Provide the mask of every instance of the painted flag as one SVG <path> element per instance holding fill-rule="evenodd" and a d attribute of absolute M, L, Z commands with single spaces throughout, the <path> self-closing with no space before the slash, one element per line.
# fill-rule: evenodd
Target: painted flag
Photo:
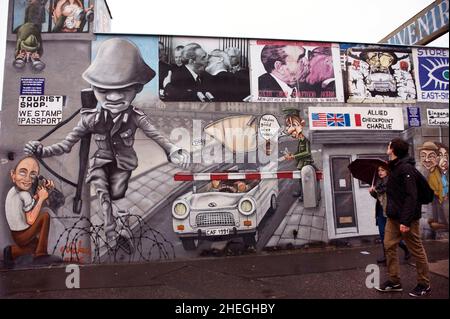
<path fill-rule="evenodd" d="M 312 126 L 315 127 L 326 127 L 327 125 L 327 114 L 325 113 L 312 113 Z"/>
<path fill-rule="evenodd" d="M 361 115 L 362 114 L 354 114 L 355 122 L 355 126 L 360 127 L 362 126 Z"/>
<path fill-rule="evenodd" d="M 350 127 L 351 125 L 350 118 L 350 114 L 345 113 L 327 113 L 327 126 L 330 127 Z"/>

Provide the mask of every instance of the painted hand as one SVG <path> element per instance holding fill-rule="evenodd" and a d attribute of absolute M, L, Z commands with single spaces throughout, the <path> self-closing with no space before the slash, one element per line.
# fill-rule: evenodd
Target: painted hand
<path fill-rule="evenodd" d="M 41 186 L 39 187 L 38 188 L 37 193 L 39 200 L 44 201 L 48 198 L 48 192 L 46 188 Z"/>
<path fill-rule="evenodd" d="M 54 188 L 54 182 L 50 180 L 46 180 L 44 187 L 48 190 L 50 190 Z"/>
<path fill-rule="evenodd" d="M 190 155 L 186 150 L 182 149 L 179 150 L 171 153 L 169 157 L 170 161 L 171 162 L 185 169 L 189 166 L 190 162 Z"/>
<path fill-rule="evenodd" d="M 24 151 L 26 154 L 33 155 L 39 157 L 42 155 L 43 145 L 38 141 L 30 141 L 25 145 L 24 150 Z"/>
<path fill-rule="evenodd" d="M 293 154 L 289 153 L 284 155 L 286 161 L 287 160 L 293 160 L 294 158 Z"/>
<path fill-rule="evenodd" d="M 168 71 L 168 75 L 164 78 L 163 83 L 163 88 L 164 88 L 171 82 L 172 72 L 173 71 Z"/>

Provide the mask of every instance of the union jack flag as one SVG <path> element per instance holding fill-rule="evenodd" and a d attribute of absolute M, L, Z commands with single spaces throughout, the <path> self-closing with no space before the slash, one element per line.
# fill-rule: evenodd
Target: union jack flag
<path fill-rule="evenodd" d="M 326 118 L 327 116 L 327 126 L 330 127 L 347 127 L 351 126 L 350 118 L 350 114 L 340 113 L 327 113 Z"/>

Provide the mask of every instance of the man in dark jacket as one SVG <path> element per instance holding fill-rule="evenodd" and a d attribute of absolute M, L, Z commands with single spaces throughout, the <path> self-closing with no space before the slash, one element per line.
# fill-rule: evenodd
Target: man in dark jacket
<path fill-rule="evenodd" d="M 389 280 L 376 289 L 385 292 L 398 291 L 402 291 L 399 274 L 399 262 L 397 254 L 397 248 L 401 240 L 404 239 L 405 243 L 416 260 L 416 266 L 418 282 L 417 286 L 410 292 L 410 296 L 418 297 L 426 295 L 431 292 L 427 256 L 421 241 L 420 231 L 421 205 L 418 200 L 417 195 L 416 177 L 415 168 L 415 161 L 408 156 L 409 144 L 401 139 L 395 138 L 388 145 L 387 152 L 390 160 L 389 162 L 390 176 L 386 186 L 387 202 L 386 213 L 388 218 L 385 231 L 384 245 L 386 252 Z"/>

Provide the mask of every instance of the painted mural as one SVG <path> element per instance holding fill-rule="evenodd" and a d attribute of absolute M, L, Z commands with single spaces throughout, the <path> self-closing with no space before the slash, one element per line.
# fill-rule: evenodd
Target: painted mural
<path fill-rule="evenodd" d="M 449 97 L 449 75 L 448 71 L 449 59 L 449 51 L 445 49 L 435 49 L 415 48 L 413 51 L 414 63 L 418 66 L 415 70 L 415 75 L 418 80 L 417 93 L 418 91 L 418 101 L 432 101 L 448 103 Z"/>
<path fill-rule="evenodd" d="M 161 39 L 166 41 L 168 48 L 160 40 L 159 45 L 159 87 L 161 99 L 165 101 L 222 102 L 237 102 L 247 100 L 250 93 L 249 70 L 243 66 L 242 61 L 248 58 L 243 52 L 248 46 L 248 42 L 238 43 L 243 47 L 232 46 L 231 42 L 224 39 L 197 39 L 177 37 L 169 37 Z"/>
<path fill-rule="evenodd" d="M 42 58 L 44 51 L 44 45 L 42 39 L 42 34 L 46 33 L 69 32 L 88 32 L 88 28 L 89 22 L 92 22 L 94 17 L 93 5 L 89 5 L 89 0 L 14 0 L 13 15 L 13 31 L 16 35 L 16 49 L 14 53 L 15 58 L 13 62 L 14 67 L 18 70 L 24 69 L 28 63 L 34 72 L 40 72 L 44 70 L 46 65 Z"/>
<path fill-rule="evenodd" d="M 251 42 L 252 72 L 252 101 L 273 102 L 313 102 L 317 101 L 324 102 L 343 101 L 342 82 L 341 70 L 339 66 L 339 45 L 328 43 L 256 40 Z"/>
<path fill-rule="evenodd" d="M 444 231 L 448 233 L 448 214 L 449 210 L 448 201 L 448 146 L 440 142 L 426 141 L 419 147 L 420 161 L 421 164 L 426 171 L 427 181 L 434 193 L 434 198 L 431 205 L 432 216 L 427 220 L 433 232 L 431 236 L 436 237 L 436 233 Z"/>
<path fill-rule="evenodd" d="M 432 85 L 422 77 L 408 48 L 359 46 L 312 42 L 154 36 L 92 34 L 90 26 L 91 2 L 69 1 L 15 1 L 10 39 L 17 30 L 17 41 L 8 41 L 9 60 L 5 69 L 4 111 L 0 114 L 2 137 L 14 134 L 14 138 L 0 141 L 1 166 L 0 201 L 0 246 L 5 267 L 15 269 L 64 263 L 125 263 L 180 258 L 249 254 L 265 250 L 328 243 L 355 237 L 382 236 L 374 218 L 376 210 L 383 207 L 383 168 L 387 159 L 386 148 L 391 139 L 401 137 L 410 144 L 410 152 L 434 193 L 432 204 L 424 205 L 420 225 L 424 238 L 448 238 L 448 111 L 444 104 L 433 99 L 414 103 Z M 443 52 L 433 63 L 419 60 L 432 80 L 432 68 L 446 65 Z M 371 163 L 368 176 L 361 178 L 351 168 L 360 162 Z M 412 103 L 417 117 L 430 118 L 409 126 Z M 433 92 L 447 87 L 440 77 L 432 86 Z M 73 81 L 63 81 L 59 73 L 62 64 Z M 39 21 L 28 22 L 29 12 L 38 12 Z M 73 37 L 77 33 L 88 33 L 94 41 Z M 438 75 L 448 75 L 448 64 Z M 42 61 L 44 47 L 49 58 Z M 74 15 L 86 19 L 74 21 Z M 344 103 L 344 88 L 348 99 Z"/>
<path fill-rule="evenodd" d="M 344 45 L 340 48 L 347 48 L 346 57 L 347 97 L 347 101 L 351 103 L 399 103 L 414 102 L 416 98 L 416 86 L 414 78 L 414 71 L 410 49 L 390 48 L 375 46 L 359 46 L 353 47 L 348 45 Z"/>

